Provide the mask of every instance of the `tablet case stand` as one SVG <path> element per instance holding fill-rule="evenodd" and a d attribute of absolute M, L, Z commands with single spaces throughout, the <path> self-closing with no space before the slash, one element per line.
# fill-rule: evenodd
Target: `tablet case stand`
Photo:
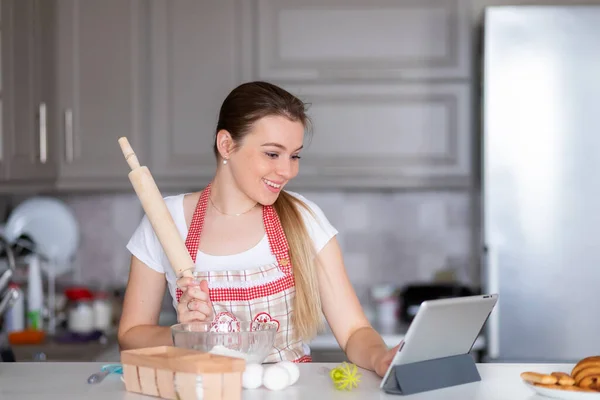
<path fill-rule="evenodd" d="M 481 379 L 474 360 L 470 354 L 459 355 L 400 365 L 393 366 L 387 383 L 382 389 L 388 394 L 408 395 L 438 389 L 469 383 L 480 381 Z"/>

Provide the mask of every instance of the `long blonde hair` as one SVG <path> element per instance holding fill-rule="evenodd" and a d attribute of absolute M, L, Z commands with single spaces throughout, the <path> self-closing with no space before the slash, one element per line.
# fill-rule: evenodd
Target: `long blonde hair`
<path fill-rule="evenodd" d="M 304 202 L 286 192 L 282 191 L 274 204 L 275 209 L 279 217 L 288 242 L 290 256 L 292 264 L 296 290 L 293 306 L 292 323 L 297 336 L 306 340 L 315 336 L 322 323 L 321 305 L 317 272 L 316 256 L 313 245 L 299 210 L 300 206 L 311 212 Z"/>
<path fill-rule="evenodd" d="M 300 212 L 300 207 L 312 212 L 303 201 L 283 191 L 273 205 L 279 217 L 288 242 L 295 284 L 295 296 L 293 304 L 292 323 L 296 337 L 307 340 L 315 336 L 322 323 L 321 304 L 317 274 L 317 261 L 313 245 Z M 240 85 L 230 92 L 222 104 L 215 133 L 214 154 L 219 158 L 215 135 L 221 130 L 228 131 L 235 143 L 240 143 L 256 121 L 264 117 L 274 115 L 284 116 L 294 122 L 298 121 L 302 123 L 306 131 L 310 133 L 310 120 L 306 114 L 306 105 L 296 97 L 278 86 L 265 82 L 257 81 Z"/>

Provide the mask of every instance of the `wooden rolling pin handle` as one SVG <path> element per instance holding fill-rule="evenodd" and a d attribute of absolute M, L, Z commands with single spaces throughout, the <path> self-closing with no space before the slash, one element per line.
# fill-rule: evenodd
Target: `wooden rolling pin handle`
<path fill-rule="evenodd" d="M 141 166 L 133 150 L 126 137 L 122 137 L 118 139 L 122 151 L 131 169 L 128 176 L 157 237 L 166 254 L 171 266 L 177 277 L 185 276 L 192 277 L 195 266 L 183 241 L 182 240 L 170 213 L 154 180 L 150 172 L 146 166 Z"/>
<path fill-rule="evenodd" d="M 193 277 L 193 273 L 195 266 L 183 241 L 182 240 L 170 213 L 148 168 L 144 166 L 129 172 L 129 178 L 157 237 L 159 240 L 175 274 L 178 278 L 182 276 Z"/>
<path fill-rule="evenodd" d="M 127 137 L 122 137 L 118 139 L 119 143 L 124 156 L 128 164 L 132 170 L 140 167 L 139 161 L 136 155 L 128 141 Z"/>

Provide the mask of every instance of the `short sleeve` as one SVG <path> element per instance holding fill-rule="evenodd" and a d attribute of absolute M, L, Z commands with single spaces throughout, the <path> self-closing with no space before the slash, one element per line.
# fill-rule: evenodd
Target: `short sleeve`
<path fill-rule="evenodd" d="M 145 214 L 129 241 L 126 247 L 135 257 L 152 269 L 160 273 L 165 273 L 165 270 L 162 264 L 162 258 L 161 256 L 162 248 L 158 239 L 147 216 Z"/>
<path fill-rule="evenodd" d="M 309 211 L 302 207 L 298 207 L 303 218 L 307 231 L 313 242 L 316 253 L 319 253 L 325 246 L 338 232 L 335 227 L 331 224 L 322 210 L 316 203 L 295 192 L 287 192 L 301 201 L 311 210 Z"/>
<path fill-rule="evenodd" d="M 147 216 L 145 214 L 139 225 L 130 239 L 126 247 L 131 253 L 150 268 L 160 273 L 164 273 L 171 270 L 170 265 L 162 247 Z M 185 193 L 180 195 L 168 196 L 163 198 L 166 206 L 169 211 L 182 238 L 187 234 L 187 229 L 183 215 L 183 200 Z"/>

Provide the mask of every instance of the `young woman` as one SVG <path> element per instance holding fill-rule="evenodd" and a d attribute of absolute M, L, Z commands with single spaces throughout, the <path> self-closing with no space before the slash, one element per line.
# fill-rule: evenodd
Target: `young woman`
<path fill-rule="evenodd" d="M 167 197 L 165 201 L 193 259 L 200 278 L 199 286 L 192 278 L 176 277 L 147 218 L 143 219 L 127 246 L 133 255 L 118 334 L 120 346 L 124 349 L 172 344 L 169 327 L 158 326 L 158 318 L 165 287 L 169 289 L 180 322 L 248 320 L 270 322 L 278 326 L 274 349 L 264 362 L 287 360 L 298 362 L 311 361 L 306 344 L 317 332 L 324 316 L 350 361 L 383 376 L 398 348 L 388 349 L 380 336 L 369 324 L 347 276 L 335 230 L 318 206 L 299 194 L 283 190 L 298 173 L 300 156 L 305 133 L 310 124 L 303 102 L 281 88 L 265 82 L 252 82 L 238 86 L 227 96 L 221 107 L 215 135 L 214 150 L 218 165 L 214 178 L 209 185 L 199 192 Z"/>

